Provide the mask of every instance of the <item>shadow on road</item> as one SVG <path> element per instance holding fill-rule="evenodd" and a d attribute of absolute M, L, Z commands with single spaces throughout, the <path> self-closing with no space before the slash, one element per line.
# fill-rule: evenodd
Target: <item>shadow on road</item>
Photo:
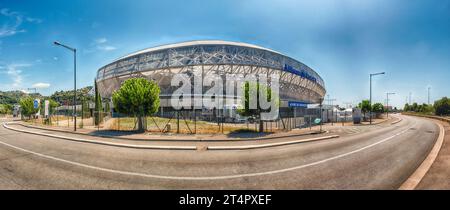
<path fill-rule="evenodd" d="M 102 130 L 98 131 L 93 131 L 89 133 L 89 135 L 98 136 L 107 136 L 114 137 L 127 136 L 135 134 L 142 134 L 142 132 L 134 131 L 126 131 L 108 130 Z"/>
<path fill-rule="evenodd" d="M 227 133 L 227 137 L 232 138 L 255 138 L 264 137 L 275 133 L 271 132 L 257 132 L 253 131 L 239 130 L 235 130 L 237 131 L 233 131 L 228 134 Z"/>

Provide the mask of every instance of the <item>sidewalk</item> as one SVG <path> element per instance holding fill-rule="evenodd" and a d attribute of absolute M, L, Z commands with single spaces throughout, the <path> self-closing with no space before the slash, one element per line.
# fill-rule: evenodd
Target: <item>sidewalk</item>
<path fill-rule="evenodd" d="M 246 133 L 224 134 L 198 134 L 194 135 L 182 134 L 162 134 L 140 133 L 128 131 L 95 130 L 78 128 L 75 133 L 71 127 L 61 127 L 37 125 L 21 122 L 20 124 L 29 128 L 68 133 L 72 134 L 85 135 L 96 137 L 101 137 L 127 140 L 142 141 L 150 141 L 148 140 L 157 141 L 242 141 L 265 140 L 303 136 L 320 134 L 319 126 L 316 126 L 311 129 L 307 128 L 301 129 L 294 129 L 288 132 L 266 133 Z M 322 129 L 322 133 L 326 133 L 326 131 Z"/>
<path fill-rule="evenodd" d="M 17 124 L 10 124 L 4 125 L 5 128 L 19 132 L 21 132 L 61 139 L 71 141 L 106 145 L 131 148 L 142 149 L 190 150 L 206 150 L 210 149 L 219 150 L 225 150 L 230 149 L 234 150 L 251 149 L 262 148 L 294 144 L 313 141 L 319 141 L 329 139 L 338 138 L 340 135 L 324 135 L 312 136 L 302 135 L 304 136 L 293 139 L 283 139 L 275 138 L 262 141 L 258 139 L 243 141 L 179 141 L 173 140 L 161 141 L 145 140 L 147 141 L 137 140 L 128 140 L 117 138 L 105 138 L 96 136 L 84 135 L 66 132 L 44 130 L 37 128 L 32 128 Z"/>
<path fill-rule="evenodd" d="M 214 134 L 197 134 L 193 135 L 185 134 L 176 134 L 170 133 L 166 134 L 144 133 L 138 133 L 130 131 L 98 130 L 79 128 L 74 132 L 72 127 L 61 127 L 41 125 L 36 125 L 29 123 L 21 122 L 22 125 L 32 128 L 69 133 L 73 134 L 86 135 L 98 137 L 121 139 L 127 140 L 144 141 L 203 141 L 201 142 L 210 141 L 242 141 L 265 140 L 296 137 L 320 134 L 320 126 L 315 126 L 311 128 L 295 129 L 286 132 L 266 133 L 260 133 L 256 132 L 252 133 Z M 336 123 L 325 123 L 322 127 L 322 133 L 326 133 L 329 131 L 340 127 L 347 127 L 370 126 L 369 122 L 363 122 L 360 124 L 346 123 L 342 126 L 341 121 Z M 393 117 L 389 117 L 389 119 L 384 118 L 378 119 L 373 119 L 372 125 L 376 125 L 388 122 L 392 122 L 397 119 Z"/>
<path fill-rule="evenodd" d="M 435 122 L 440 124 L 444 126 L 445 134 L 443 143 L 441 148 L 434 162 L 430 168 L 416 188 L 417 189 L 446 189 L 450 189 L 450 124 L 439 120 L 433 119 Z"/>

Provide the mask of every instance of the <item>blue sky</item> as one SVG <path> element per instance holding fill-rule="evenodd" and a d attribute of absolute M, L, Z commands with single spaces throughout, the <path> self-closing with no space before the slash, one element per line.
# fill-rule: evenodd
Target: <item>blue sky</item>
<path fill-rule="evenodd" d="M 317 71 L 325 81 L 328 94 L 340 104 L 349 102 L 354 104 L 369 96 L 369 73 L 383 71 L 388 74 L 374 78 L 374 101 L 384 102 L 386 92 L 395 92 L 391 102 L 401 107 L 411 91 L 413 101 L 422 103 L 427 101 L 427 87 L 432 86 L 431 100 L 450 95 L 450 0 L 334 0 L 304 1 L 292 0 L 272 1 L 252 0 L 202 1 L 198 0 L 182 1 L 164 1 L 134 0 L 130 1 L 96 0 L 74 0 L 70 1 L 50 0 L 33 1 L 21 0 L 0 0 L 0 90 L 25 89 L 39 86 L 39 92 L 48 95 L 58 90 L 68 90 L 72 88 L 72 58 L 70 53 L 62 48 L 55 47 L 52 42 L 57 40 L 77 48 L 79 52 L 78 63 L 78 87 L 92 85 L 98 68 L 125 54 L 156 45 L 198 39 L 219 39 L 251 43 L 279 51 L 304 63 Z"/>

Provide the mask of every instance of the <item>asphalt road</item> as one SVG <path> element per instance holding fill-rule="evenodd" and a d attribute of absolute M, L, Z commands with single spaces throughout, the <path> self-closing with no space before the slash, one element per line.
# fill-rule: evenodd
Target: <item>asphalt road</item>
<path fill-rule="evenodd" d="M 433 146 L 439 133 L 439 127 L 429 120 L 407 116 L 397 116 L 404 119 L 399 123 L 394 125 L 389 124 L 374 126 L 364 132 L 335 139 L 262 149 L 239 151 L 179 151 L 131 149 L 77 142 L 23 133 L 0 128 L 0 189 L 396 189 L 409 177 L 425 158 Z"/>

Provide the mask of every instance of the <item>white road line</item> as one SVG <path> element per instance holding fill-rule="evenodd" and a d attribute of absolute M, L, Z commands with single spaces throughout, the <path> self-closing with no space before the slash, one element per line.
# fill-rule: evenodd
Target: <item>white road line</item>
<path fill-rule="evenodd" d="M 281 146 L 291 145 L 293 144 L 309 142 L 316 141 L 324 140 L 328 139 L 337 138 L 340 136 L 338 135 L 329 135 L 331 136 L 326 136 L 314 138 L 298 140 L 283 142 L 276 143 L 260 144 L 253 145 L 235 146 L 207 146 L 208 151 L 209 150 L 243 150 L 256 149 L 272 147 Z"/>
<path fill-rule="evenodd" d="M 101 145 L 120 147 L 138 149 L 153 149 L 174 150 L 197 150 L 197 146 L 169 146 L 147 145 L 139 145 L 129 144 L 117 143 L 101 141 L 78 138 L 65 136 L 55 135 L 46 133 L 38 132 L 34 132 L 20 129 L 9 127 L 5 122 L 2 127 L 18 132 L 26 133 L 35 135 L 46 136 L 53 138 L 63 139 L 75 142 L 89 143 Z"/>
<path fill-rule="evenodd" d="M 394 138 L 403 134 L 410 130 L 418 122 L 414 122 L 414 124 L 406 129 L 392 136 L 386 138 L 377 142 L 363 147 L 356 150 L 318 161 L 298 166 L 282 169 L 270 171 L 254 173 L 239 174 L 235 175 L 217 176 L 204 177 L 174 176 L 169 176 L 148 174 L 111 169 L 94 166 L 72 161 L 67 160 L 43 154 L 35 152 L 25 149 L 0 141 L 0 144 L 13 148 L 17 150 L 32 154 L 41 157 L 70 164 L 91 169 L 112 173 L 124 175 L 135 176 L 149 178 L 165 179 L 176 180 L 217 180 L 250 177 L 266 175 L 270 175 L 280 173 L 301 169 L 308 167 L 318 165 L 330 161 L 345 157 L 362 151 L 370 148 Z"/>

